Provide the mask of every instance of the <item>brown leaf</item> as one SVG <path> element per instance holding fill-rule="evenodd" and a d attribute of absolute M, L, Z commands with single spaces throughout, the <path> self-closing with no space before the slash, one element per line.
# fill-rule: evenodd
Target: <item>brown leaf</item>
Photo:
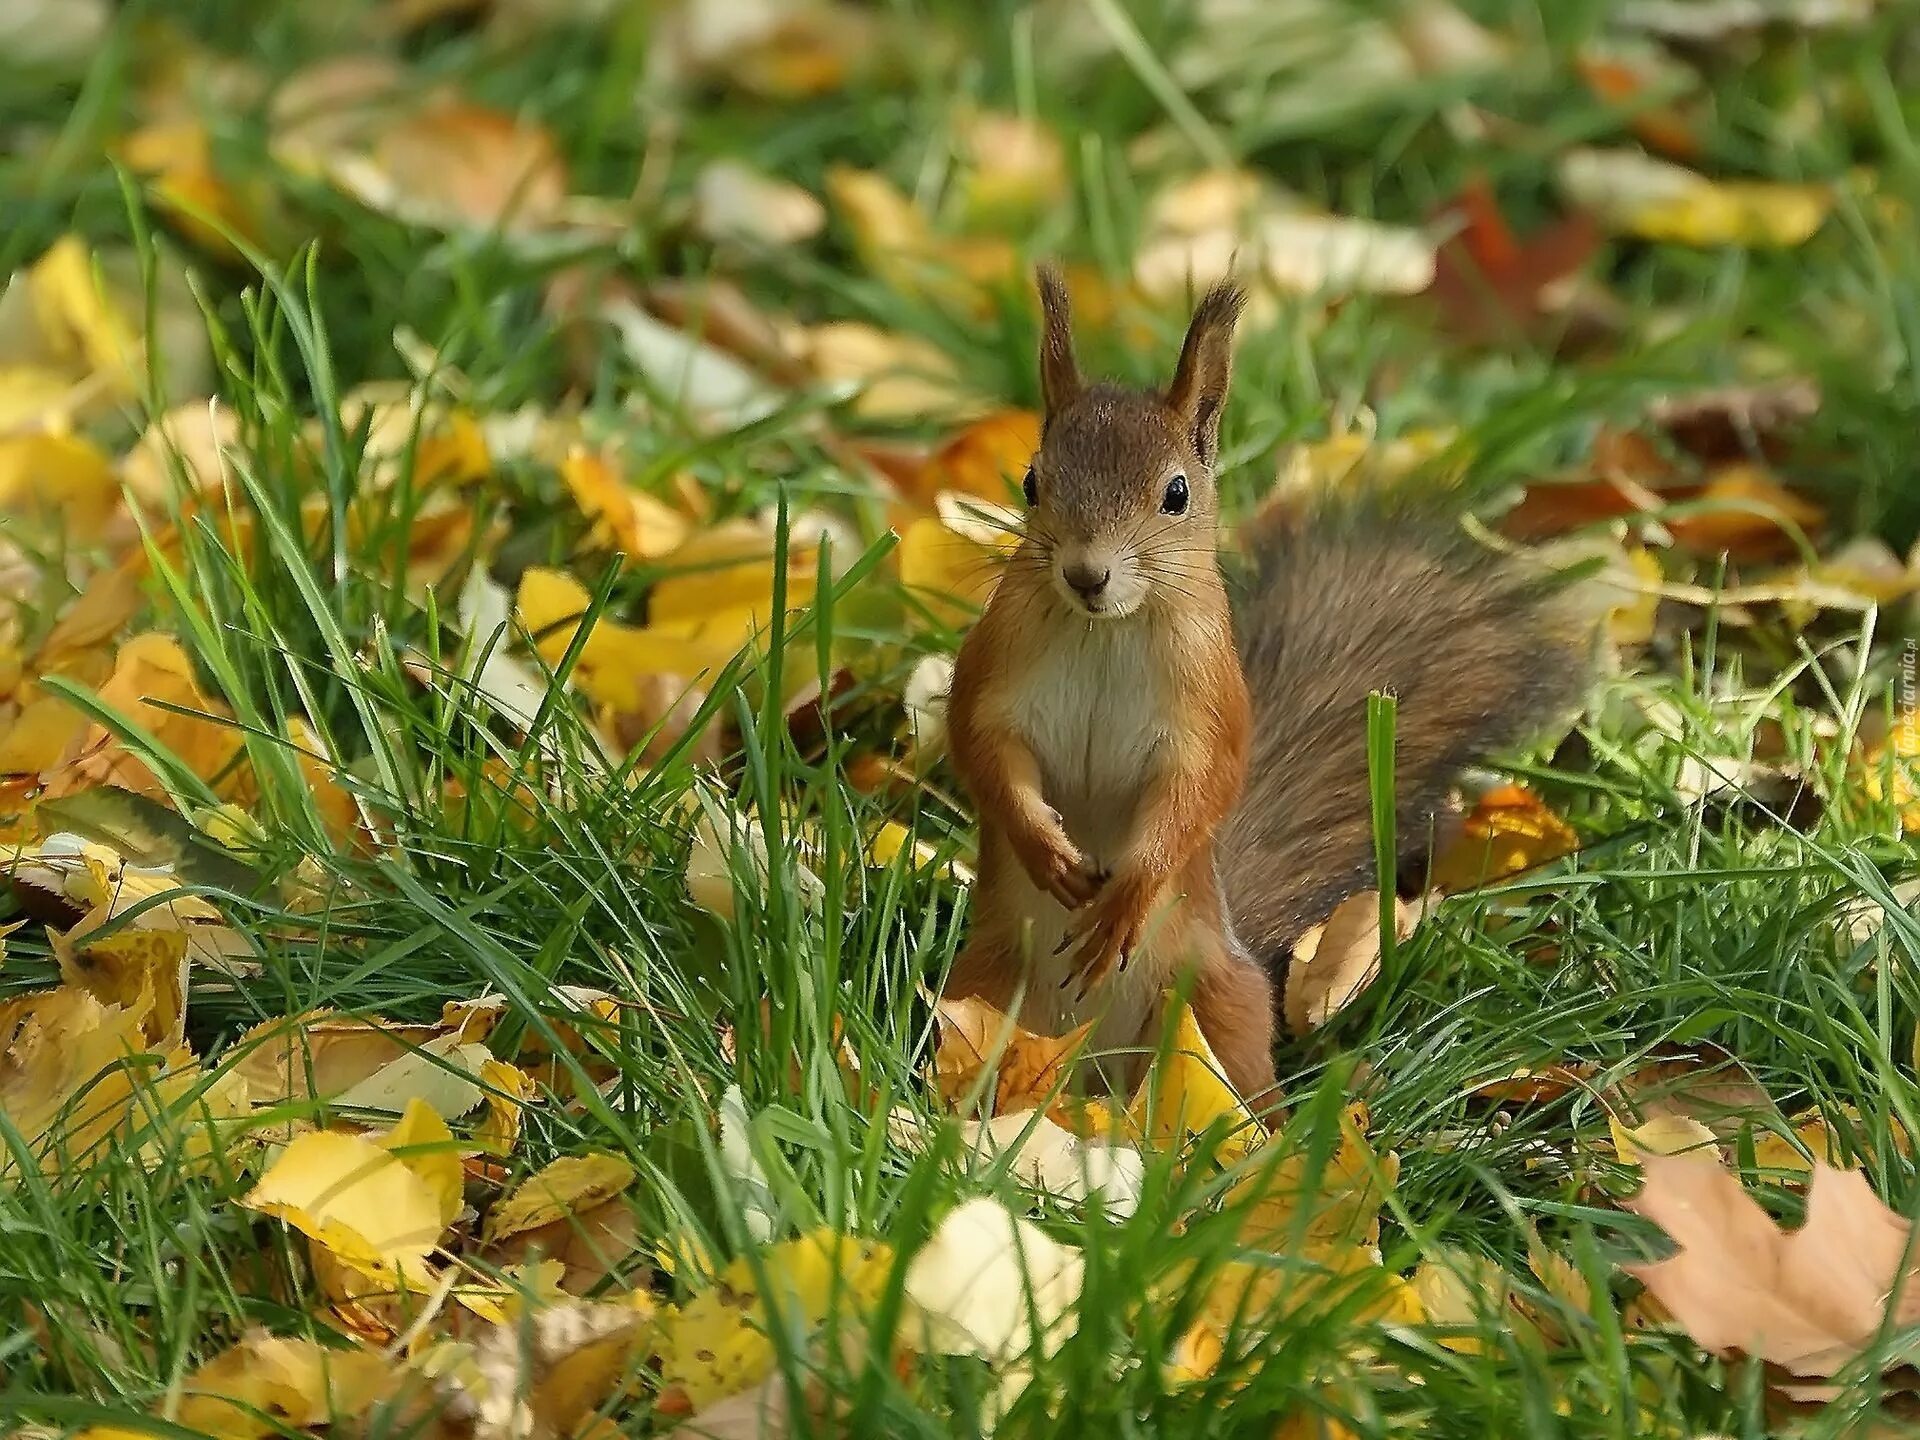
<path fill-rule="evenodd" d="M 1743 1352 L 1784 1368 L 1796 1376 L 1830 1376 L 1857 1358 L 1885 1322 L 1895 1329 L 1920 1319 L 1919 1261 L 1908 1255 L 1911 1224 L 1891 1211 L 1873 1192 L 1863 1175 L 1815 1164 L 1804 1226 L 1793 1232 L 1782 1231 L 1708 1149 L 1677 1155 L 1642 1154 L 1646 1184 L 1626 1206 L 1660 1225 L 1680 1249 L 1658 1263 L 1627 1266 L 1705 1349 L 1720 1355 Z"/>
<path fill-rule="evenodd" d="M 1287 1025 L 1296 1034 L 1306 1034 L 1324 1024 L 1365 990 L 1378 975 L 1381 956 L 1380 895 L 1369 889 L 1348 898 L 1337 907 L 1328 920 L 1304 933 L 1295 944 L 1287 975 L 1283 1007 Z M 1407 939 L 1425 913 L 1426 900 L 1408 902 L 1394 898 L 1396 938 Z"/>
<path fill-rule="evenodd" d="M 1522 240 L 1508 225 L 1488 182 L 1475 176 L 1440 217 L 1460 228 L 1438 251 L 1434 281 L 1429 291 L 1450 331 L 1466 339 L 1483 342 L 1527 336 L 1550 314 L 1549 298 L 1553 288 L 1583 269 L 1600 242 L 1597 229 L 1585 214 L 1573 214 Z"/>
<path fill-rule="evenodd" d="M 984 1073 L 993 1070 L 989 1114 L 1007 1114 L 1051 1104 L 1060 1090 L 1067 1069 L 1091 1033 L 1090 1023 L 1060 1037 L 1039 1036 L 1023 1029 L 1007 1015 L 979 998 L 942 999 L 937 1004 L 938 1041 L 935 1057 L 935 1082 L 940 1095 L 951 1106 L 966 1102 Z"/>

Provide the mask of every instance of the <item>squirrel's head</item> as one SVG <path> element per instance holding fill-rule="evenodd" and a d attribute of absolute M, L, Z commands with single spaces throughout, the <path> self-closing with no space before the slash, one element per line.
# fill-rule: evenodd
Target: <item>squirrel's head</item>
<path fill-rule="evenodd" d="M 1233 333 L 1245 296 L 1232 284 L 1217 285 L 1202 299 L 1192 318 L 1173 378 L 1162 392 L 1083 382 L 1075 360 L 1066 288 L 1058 271 L 1046 265 L 1037 273 L 1043 325 L 1039 361 L 1043 406 L 1042 441 L 1025 481 L 1028 538 L 1061 598 L 1088 617 L 1119 618 L 1132 614 L 1160 593 L 1177 600 L 1188 588 L 1187 579 L 1215 565 L 1217 499 L 1214 473 L 1220 416 L 1228 389 Z"/>

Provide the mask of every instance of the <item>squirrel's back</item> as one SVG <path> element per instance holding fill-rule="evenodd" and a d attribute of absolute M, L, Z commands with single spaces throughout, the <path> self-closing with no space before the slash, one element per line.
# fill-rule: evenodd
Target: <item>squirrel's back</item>
<path fill-rule="evenodd" d="M 1427 507 L 1373 495 L 1322 504 L 1304 514 L 1259 517 L 1243 531 L 1234 602 L 1237 639 L 1252 706 L 1253 738 L 1247 787 L 1223 834 L 1219 861 L 1230 910 L 1241 941 L 1277 975 L 1295 939 L 1343 898 L 1376 882 L 1365 726 L 1368 695 L 1381 690 L 1397 697 L 1395 758 L 1396 834 L 1405 852 L 1426 842 L 1433 814 L 1457 772 L 1490 749 L 1514 743 L 1579 694 L 1584 667 L 1580 626 L 1562 600 L 1462 534 L 1456 521 Z"/>

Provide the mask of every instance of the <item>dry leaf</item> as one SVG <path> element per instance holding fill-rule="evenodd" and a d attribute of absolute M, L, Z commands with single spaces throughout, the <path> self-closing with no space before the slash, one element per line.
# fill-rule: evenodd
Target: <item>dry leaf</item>
<path fill-rule="evenodd" d="M 650 1305 L 638 1295 L 629 1303 L 567 1301 L 538 1308 L 508 1324 L 492 1325 L 476 1340 L 466 1364 L 448 1365 L 441 1388 L 448 1399 L 447 1416 L 474 1440 L 547 1440 L 576 1435 L 595 1412 L 615 1396 L 652 1332 Z"/>
<path fill-rule="evenodd" d="M 812 238 L 825 227 L 826 211 L 820 201 L 804 188 L 766 174 L 733 159 L 719 159 L 704 166 L 693 182 L 692 225 L 703 238 L 715 241 L 744 241 L 767 246 L 793 245 Z"/>
<path fill-rule="evenodd" d="M 1196 1138 L 1208 1136 L 1213 1145 L 1201 1158 L 1230 1164 L 1248 1157 L 1267 1134 L 1225 1077 L 1223 1069 L 1202 1032 L 1190 1005 L 1182 1002 L 1174 1018 L 1171 1049 L 1156 1057 L 1127 1111 L 1129 1123 L 1145 1143 L 1159 1150 L 1181 1152 Z"/>
<path fill-rule="evenodd" d="M 1374 890 L 1354 894 L 1337 906 L 1327 921 L 1306 931 L 1295 943 L 1287 975 L 1283 1009 L 1288 1026 L 1296 1034 L 1306 1034 L 1324 1024 L 1361 994 L 1378 975 L 1381 958 L 1380 897 Z M 1393 905 L 1397 941 L 1409 938 L 1425 914 L 1427 899 L 1408 902 L 1395 897 Z"/>
<path fill-rule="evenodd" d="M 1376 1246 L 1379 1241 L 1379 1214 L 1399 1175 L 1399 1159 L 1392 1152 L 1376 1153 L 1365 1137 L 1370 1120 L 1366 1107 L 1355 1101 L 1340 1114 L 1338 1145 L 1317 1165 L 1309 1143 L 1294 1144 L 1276 1137 L 1252 1151 L 1249 1171 L 1230 1191 L 1225 1204 L 1240 1215 L 1240 1241 L 1250 1248 L 1286 1255 L 1303 1246 Z"/>
<path fill-rule="evenodd" d="M 1089 1024 L 1061 1037 L 1038 1036 L 1023 1029 L 1010 1017 L 979 998 L 942 998 L 934 1006 L 938 1033 L 934 1062 L 936 1091 L 948 1105 L 956 1107 L 974 1100 L 977 1092 L 986 1098 L 989 1116 L 1013 1114 L 1051 1105 L 1061 1095 L 1069 1070 L 1092 1032 Z"/>
<path fill-rule="evenodd" d="M 770 1332 L 777 1325 L 790 1334 L 809 1335 L 831 1317 L 856 1319 L 879 1301 L 892 1267 L 892 1252 L 887 1246 L 822 1229 L 761 1252 L 756 1264 L 743 1257 L 730 1263 L 713 1282 L 683 1305 L 664 1314 L 660 1377 L 678 1412 L 700 1414 L 717 1401 L 761 1383 L 773 1369 L 777 1352 Z"/>
<path fill-rule="evenodd" d="M 1559 159 L 1559 185 L 1576 207 L 1590 212 L 1611 229 L 1649 239 L 1702 247 L 1731 246 L 1790 248 L 1805 243 L 1824 223 L 1836 199 L 1830 187 L 1772 182 L 1714 180 L 1686 168 L 1629 151 L 1576 149 Z"/>
<path fill-rule="evenodd" d="M 561 477 L 584 515 L 595 522 L 593 543 L 619 551 L 632 559 L 653 560 L 672 554 L 688 537 L 690 522 L 678 511 L 653 496 L 629 487 L 608 456 L 575 446 L 560 466 Z"/>
<path fill-rule="evenodd" d="M 236 777 L 229 773 L 242 748 L 241 732 L 232 725 L 227 710 L 201 691 L 191 662 L 172 636 L 147 633 L 128 640 L 120 648 L 113 673 L 99 689 L 100 701 L 150 735 L 198 778 L 233 789 Z M 46 778 L 48 795 L 63 796 L 91 786 L 112 785 L 164 801 L 169 793 L 158 772 L 106 727 L 95 722 L 85 730 Z"/>
<path fill-rule="evenodd" d="M 636 1176 L 632 1166 L 617 1156 L 595 1153 L 582 1156 L 562 1157 L 522 1182 L 513 1192 L 496 1203 L 488 1215 L 483 1237 L 490 1243 L 545 1227 L 574 1214 L 583 1213 L 623 1193 Z"/>
<path fill-rule="evenodd" d="M 425 1173 L 374 1141 L 341 1132 L 313 1132 L 293 1137 L 242 1202 L 247 1208 L 284 1220 L 353 1271 L 382 1283 L 423 1284 L 431 1277 L 426 1261 L 459 1208 L 457 1160 L 454 1165 L 455 1193 L 447 1196 L 443 1170 L 434 1168 Z M 416 1101 L 402 1121 L 409 1136 L 430 1135 L 451 1147 L 452 1136 L 430 1110 Z"/>
<path fill-rule="evenodd" d="M 853 395 L 853 413 L 868 421 L 893 422 L 963 417 L 983 409 L 981 399 L 962 384 L 957 367 L 945 351 L 925 339 L 854 321 L 837 321 L 809 328 L 799 342 L 802 358 L 816 377 Z"/>
<path fill-rule="evenodd" d="M 1124 1220 L 1136 1211 L 1144 1183 L 1144 1161 L 1138 1149 L 1108 1140 L 1087 1140 L 1037 1111 L 1027 1110 L 982 1121 L 964 1120 L 958 1126 L 965 1156 L 976 1165 L 1000 1166 L 1008 1175 L 1056 1200 L 1077 1205 L 1097 1196 L 1106 1214 Z M 933 1132 L 910 1109 L 896 1108 L 888 1118 L 888 1138 L 908 1153 L 921 1153 L 932 1144 Z"/>
<path fill-rule="evenodd" d="M 1030 1354 L 1050 1355 L 1078 1328 L 1076 1308 L 1084 1282 L 1085 1262 L 1079 1251 L 1063 1246 L 1028 1221 L 1015 1217 L 994 1199 L 977 1198 L 950 1210 L 908 1265 L 903 1288 L 912 1311 L 903 1323 L 908 1342 L 929 1353 L 978 1356 L 1002 1371 L 1001 1403 L 1008 1403 L 1030 1379 Z"/>
<path fill-rule="evenodd" d="M 1444 893 L 1468 890 L 1526 872 L 1576 851 L 1579 837 L 1531 791 L 1515 783 L 1494 788 L 1481 796 L 1463 823 L 1459 838 L 1432 861 L 1431 883 Z"/>
<path fill-rule="evenodd" d="M 1819 1163 L 1813 1167 L 1804 1226 L 1783 1233 L 1709 1149 L 1680 1155 L 1642 1155 L 1646 1184 L 1626 1205 L 1660 1225 L 1679 1248 L 1672 1258 L 1628 1267 L 1704 1348 L 1719 1355 L 1742 1351 L 1803 1377 L 1829 1377 L 1857 1358 L 1884 1324 L 1894 1331 L 1920 1321 L 1920 1292 L 1909 1250 L 1910 1224 L 1883 1205 L 1860 1172 L 1841 1172 Z M 1889 1368 L 1905 1358 L 1895 1353 L 1881 1362 Z"/>
<path fill-rule="evenodd" d="M 374 1351 L 323 1347 L 313 1340 L 275 1337 L 254 1330 L 239 1342 L 184 1378 L 177 1407 L 165 1416 L 178 1426 L 222 1440 L 260 1440 L 294 1431 L 353 1421 L 369 1410 L 385 1391 L 393 1374 L 390 1360 Z"/>

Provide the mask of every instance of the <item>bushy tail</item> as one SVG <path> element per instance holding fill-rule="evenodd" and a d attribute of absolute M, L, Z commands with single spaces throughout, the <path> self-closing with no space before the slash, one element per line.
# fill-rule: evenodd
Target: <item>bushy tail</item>
<path fill-rule="evenodd" d="M 1376 496 L 1327 505 L 1305 516 L 1257 518 L 1243 534 L 1234 617 L 1254 715 L 1248 788 L 1225 830 L 1220 862 L 1234 924 L 1251 953 L 1277 971 L 1299 934 L 1375 878 L 1366 740 L 1368 693 L 1385 690 L 1397 698 L 1395 767 L 1398 838 L 1408 850 L 1425 843 L 1434 811 L 1455 773 L 1489 749 L 1516 742 L 1580 692 L 1585 658 L 1583 627 L 1572 605 L 1475 543 L 1446 515 Z"/>

